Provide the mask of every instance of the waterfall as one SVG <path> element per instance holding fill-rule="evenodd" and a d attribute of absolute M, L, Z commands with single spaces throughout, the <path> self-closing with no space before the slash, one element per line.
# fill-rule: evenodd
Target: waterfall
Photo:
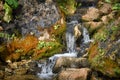
<path fill-rule="evenodd" d="M 38 74 L 39 77 L 45 79 L 49 80 L 55 75 L 57 75 L 53 73 L 52 70 L 55 64 L 56 60 L 60 57 L 77 57 L 77 53 L 75 49 L 76 47 L 74 33 L 74 28 L 76 24 L 77 26 L 78 22 L 79 21 L 72 21 L 69 23 L 67 23 L 66 38 L 67 49 L 68 53 L 56 54 L 50 57 L 47 61 L 43 63 L 39 63 L 38 66 L 39 67 L 41 68 L 41 72 L 39 73 Z M 83 33 L 82 32 L 83 38 L 83 44 L 85 44 L 94 41 L 90 39 L 89 34 L 86 28 L 84 27 L 82 27 Z"/>
<path fill-rule="evenodd" d="M 40 78 L 48 79 L 49 80 L 55 75 L 52 71 L 52 67 L 53 68 L 56 61 L 59 57 L 64 57 L 62 56 L 67 57 L 77 57 L 77 54 L 75 50 L 75 40 L 74 33 L 73 29 L 74 31 L 74 26 L 79 23 L 77 21 L 73 21 L 67 24 L 66 38 L 67 48 L 68 53 L 58 54 L 56 54 L 48 59 L 45 63 L 41 64 L 37 64 L 39 65 L 37 66 L 41 68 L 41 72 L 37 74 Z"/>
<path fill-rule="evenodd" d="M 66 25 L 69 27 L 67 27 L 66 36 L 67 50 L 70 54 L 71 53 L 75 52 L 75 48 L 76 48 L 75 42 L 74 29 L 75 25 L 79 24 L 78 23 L 78 21 L 72 21 Z"/>
<path fill-rule="evenodd" d="M 92 42 L 94 41 L 90 39 L 88 30 L 84 27 L 83 28 L 83 43 L 87 43 Z"/>

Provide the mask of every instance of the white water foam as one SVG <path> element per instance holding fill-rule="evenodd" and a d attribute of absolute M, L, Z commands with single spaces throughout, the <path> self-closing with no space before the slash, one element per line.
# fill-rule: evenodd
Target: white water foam
<path fill-rule="evenodd" d="M 52 78 L 54 75 L 57 75 L 52 72 L 52 68 L 53 68 L 56 61 L 59 57 L 77 57 L 77 54 L 75 53 L 65 53 L 63 54 L 57 54 L 49 58 L 48 62 L 46 62 L 43 64 L 39 64 L 38 66 L 42 68 L 42 69 L 41 73 L 38 73 L 38 76 L 41 78 L 48 79 L 48 80 Z"/>
<path fill-rule="evenodd" d="M 82 43 L 87 43 L 92 42 L 94 41 L 90 39 L 88 30 L 84 27 L 83 28 L 83 40 L 84 42 Z"/>

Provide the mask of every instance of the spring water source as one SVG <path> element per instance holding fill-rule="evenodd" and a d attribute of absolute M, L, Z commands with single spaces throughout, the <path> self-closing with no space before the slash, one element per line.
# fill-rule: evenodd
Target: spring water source
<path fill-rule="evenodd" d="M 74 31 L 74 26 L 78 24 L 78 21 L 73 21 L 69 23 L 68 22 L 67 27 L 66 35 L 67 49 L 68 53 L 58 54 L 56 54 L 48 59 L 47 61 L 42 64 L 39 63 L 38 66 L 39 67 L 41 68 L 41 72 L 37 74 L 40 78 L 46 79 L 49 80 L 55 75 L 57 75 L 53 73 L 52 70 L 55 64 L 56 60 L 60 57 L 77 57 L 77 53 L 75 49 L 76 48 L 75 43 L 75 39 L 73 29 Z M 86 28 L 83 28 L 83 37 L 84 43 L 87 43 L 91 41 L 89 37 L 89 36 L 88 32 Z"/>

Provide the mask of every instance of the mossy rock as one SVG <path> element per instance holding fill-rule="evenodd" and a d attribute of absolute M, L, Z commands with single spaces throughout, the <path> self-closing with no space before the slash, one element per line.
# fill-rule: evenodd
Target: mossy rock
<path fill-rule="evenodd" d="M 120 57 L 120 52 L 119 54 L 120 48 L 120 41 L 119 43 L 120 29 L 119 24 L 115 24 L 114 22 L 115 21 L 111 22 L 107 25 L 103 25 L 105 26 L 102 28 L 93 35 L 94 40 L 93 44 L 92 42 L 88 50 L 89 55 L 88 59 L 91 64 L 91 66 L 94 70 L 99 71 L 105 75 L 110 77 L 114 77 L 119 78 L 120 76 L 119 77 L 120 73 L 120 63 L 119 65 Z"/>
<path fill-rule="evenodd" d="M 97 42 L 93 44 L 91 44 L 91 46 L 88 51 L 89 53 L 89 59 L 88 59 L 90 63 L 92 68 L 97 71 L 99 71 L 105 75 L 110 77 L 114 77 L 119 78 L 120 76 L 119 77 L 120 73 L 120 68 L 119 59 L 120 57 L 116 55 L 119 55 L 120 45 L 120 44 L 118 44 L 110 43 L 112 44 L 111 46 L 109 42 L 109 44 L 105 44 L 109 46 L 105 46 L 105 48 L 101 48 L 100 45 L 100 41 L 99 43 Z M 114 47 L 111 47 L 112 46 Z"/>
<path fill-rule="evenodd" d="M 67 15 L 71 15 L 74 14 L 75 10 L 76 12 L 76 8 L 77 4 L 75 0 L 56 0 L 58 4 L 58 5 L 62 12 L 63 12 Z"/>
<path fill-rule="evenodd" d="M 62 47 L 63 47 L 59 42 L 53 41 L 42 41 L 38 42 L 41 43 L 37 45 L 39 46 L 36 46 L 35 50 L 34 48 L 34 54 L 30 57 L 32 57 L 32 59 L 36 60 L 37 59 L 46 58 L 51 56 L 62 51 Z M 41 44 L 42 42 L 43 44 Z M 45 43 L 43 43 L 43 42 L 44 42 Z"/>

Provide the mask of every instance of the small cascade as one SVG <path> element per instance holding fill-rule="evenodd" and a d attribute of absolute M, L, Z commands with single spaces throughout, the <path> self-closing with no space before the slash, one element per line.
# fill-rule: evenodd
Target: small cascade
<path fill-rule="evenodd" d="M 87 51 L 86 52 L 86 48 L 90 47 L 89 46 L 89 43 L 94 41 L 91 39 L 90 39 L 88 30 L 83 26 L 82 25 L 82 29 L 83 33 L 82 31 L 83 40 L 82 38 L 82 43 L 80 43 L 80 47 L 79 54 L 76 56 L 79 57 L 84 56 Z"/>
<path fill-rule="evenodd" d="M 78 56 L 76 50 L 75 51 L 76 47 L 75 41 L 76 42 L 75 40 L 74 31 L 75 24 L 76 26 L 78 23 L 78 21 L 72 21 L 68 23 L 67 24 L 66 37 L 67 49 L 68 53 L 56 54 L 48 59 L 47 61 L 43 63 L 39 63 L 38 65 L 41 69 L 41 72 L 39 73 L 38 74 L 39 77 L 47 80 L 51 80 L 52 79 L 54 75 L 57 75 L 53 73 L 52 70 L 55 64 L 56 60 L 60 57 L 77 57 Z M 81 47 L 84 47 L 85 50 L 85 47 L 83 46 L 87 45 L 87 43 L 94 41 L 90 39 L 89 34 L 86 28 L 84 27 L 82 27 L 83 33 L 82 32 L 83 38 L 83 44 L 82 42 Z M 82 53 L 84 50 L 81 50 Z"/>
<path fill-rule="evenodd" d="M 83 40 L 84 42 L 82 43 L 87 43 L 92 42 L 94 41 L 90 39 L 88 30 L 84 27 L 83 28 Z"/>
<path fill-rule="evenodd" d="M 55 55 L 49 58 L 46 62 L 42 64 L 38 64 L 38 68 L 39 66 L 41 68 L 41 72 L 39 73 L 38 74 L 39 77 L 45 79 L 49 80 L 55 75 L 52 71 L 53 68 L 56 61 L 59 57 L 77 57 L 77 54 L 75 50 L 75 43 L 74 30 L 74 26 L 79 23 L 77 21 L 73 21 L 69 23 L 68 22 L 67 27 L 66 35 L 67 49 L 68 53 L 58 54 Z"/>
<path fill-rule="evenodd" d="M 74 52 L 75 52 L 76 45 L 75 44 L 74 30 L 74 26 L 78 24 L 78 21 L 71 21 L 71 22 L 66 25 L 68 25 L 66 35 L 67 49 L 67 50 L 69 53 Z"/>

